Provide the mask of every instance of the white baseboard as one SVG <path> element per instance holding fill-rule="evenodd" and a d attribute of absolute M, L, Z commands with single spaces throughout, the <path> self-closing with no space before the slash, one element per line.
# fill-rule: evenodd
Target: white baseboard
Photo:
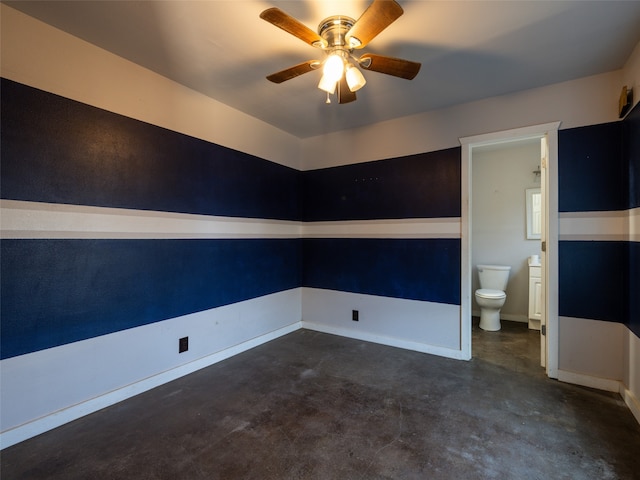
<path fill-rule="evenodd" d="M 600 378 L 582 374 L 560 370 L 558 370 L 558 380 L 565 382 L 611 392 L 619 393 L 623 399 L 638 423 L 640 424 L 640 400 L 620 381 Z"/>
<path fill-rule="evenodd" d="M 505 314 L 501 311 L 500 316 L 501 320 L 518 322 L 523 323 L 528 323 L 529 319 L 528 319 L 527 315 L 519 314 Z M 476 317 L 480 317 L 480 310 L 472 310 L 472 316 Z"/>
<path fill-rule="evenodd" d="M 601 378 L 583 374 L 562 370 L 558 369 L 558 380 L 566 383 L 570 383 L 596 389 L 612 392 L 620 392 L 621 386 L 621 382 L 616 380 Z"/>
<path fill-rule="evenodd" d="M 302 328 L 306 329 L 340 336 L 404 349 L 460 360 L 470 360 L 466 358 L 461 350 L 455 350 L 448 348 L 408 341 L 400 339 L 347 329 L 340 328 L 303 321 Z"/>
<path fill-rule="evenodd" d="M 638 423 L 640 424 L 640 400 L 628 389 L 620 382 L 620 394 L 631 411 Z"/>
<path fill-rule="evenodd" d="M 300 321 L 290 325 L 254 338 L 172 369 L 155 375 L 97 397 L 61 410 L 0 433 L 0 449 L 6 448 L 87 415 L 179 378 L 253 348 L 299 329 L 303 326 Z"/>
<path fill-rule="evenodd" d="M 502 320 L 517 322 L 524 323 L 528 323 L 528 319 L 527 315 L 517 314 L 502 314 L 501 317 Z"/>

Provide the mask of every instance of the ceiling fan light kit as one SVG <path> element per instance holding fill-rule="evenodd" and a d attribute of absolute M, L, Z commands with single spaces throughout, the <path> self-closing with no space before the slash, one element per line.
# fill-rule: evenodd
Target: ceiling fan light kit
<path fill-rule="evenodd" d="M 349 103 L 356 100 L 355 92 L 366 84 L 366 79 L 357 66 L 366 70 L 373 71 L 411 80 L 418 74 L 422 64 L 402 59 L 372 54 L 366 54 L 357 59 L 353 54 L 353 50 L 363 48 L 376 36 L 403 14 L 403 10 L 395 0 L 374 0 L 357 21 L 350 17 L 337 15 L 326 18 L 320 22 L 317 33 L 283 11 L 275 7 L 267 9 L 260 14 L 261 18 L 314 47 L 323 50 L 327 56 L 324 62 L 311 60 L 269 75 L 267 79 L 275 83 L 281 83 L 313 70 L 323 64 L 323 74 L 318 85 L 319 89 L 327 93 L 327 103 L 331 103 L 329 97 L 337 91 L 339 104 Z"/>
<path fill-rule="evenodd" d="M 348 63 L 345 75 L 349 89 L 353 92 L 355 92 L 361 88 L 366 84 L 366 80 L 362 73 L 357 68 Z"/>
<path fill-rule="evenodd" d="M 329 94 L 334 94 L 336 90 L 338 79 L 333 79 L 324 74 L 321 78 L 317 88 L 324 91 Z"/>
<path fill-rule="evenodd" d="M 344 60 L 339 53 L 333 53 L 328 56 L 324 63 L 323 71 L 323 75 L 327 77 L 328 80 L 337 82 L 343 74 L 345 69 Z"/>

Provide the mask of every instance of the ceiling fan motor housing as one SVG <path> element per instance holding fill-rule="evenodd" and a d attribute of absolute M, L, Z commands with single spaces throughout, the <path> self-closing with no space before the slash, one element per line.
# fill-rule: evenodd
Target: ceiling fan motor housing
<path fill-rule="evenodd" d="M 352 28 L 356 21 L 352 18 L 345 16 L 338 15 L 326 18 L 318 25 L 318 33 L 326 42 L 326 48 L 332 50 L 336 49 L 341 50 L 352 50 L 351 46 L 347 45 L 346 36 L 347 32 Z"/>

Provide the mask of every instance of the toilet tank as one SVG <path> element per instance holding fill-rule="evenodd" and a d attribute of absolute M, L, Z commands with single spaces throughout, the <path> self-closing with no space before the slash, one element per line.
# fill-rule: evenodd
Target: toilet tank
<path fill-rule="evenodd" d="M 505 291 L 511 267 L 510 266 L 494 265 L 477 265 L 477 268 L 479 277 L 480 287 L 484 289 L 491 289 Z"/>

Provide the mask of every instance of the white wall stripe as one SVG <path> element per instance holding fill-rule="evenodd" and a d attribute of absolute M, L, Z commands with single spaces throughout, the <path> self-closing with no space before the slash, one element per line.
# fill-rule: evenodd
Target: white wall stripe
<path fill-rule="evenodd" d="M 307 223 L 291 221 L 226 217 L 125 209 L 7 200 L 0 200 L 0 232 L 2 238 L 11 239 L 73 239 L 192 239 L 201 238 L 214 239 L 237 238 L 460 238 L 460 218 L 317 222 Z"/>
<path fill-rule="evenodd" d="M 2 238 L 109 238 L 136 239 L 231 238 L 299 238 L 301 231 L 300 222 L 288 221 L 226 217 L 126 209 L 2 200 L 0 204 L 0 224 Z"/>
<path fill-rule="evenodd" d="M 460 218 L 409 219 L 318 222 L 302 222 L 279 220 L 242 218 L 153 211 L 7 200 L 0 200 L 0 236 L 7 239 L 47 238 L 112 239 L 190 239 L 205 238 L 214 239 L 237 238 L 461 238 Z M 600 241 L 640 241 L 640 208 L 621 211 L 589 212 L 563 212 L 559 214 L 559 240 Z"/>
<path fill-rule="evenodd" d="M 628 230 L 629 241 L 640 242 L 640 208 L 636 208 L 629 211 L 629 215 Z"/>
<path fill-rule="evenodd" d="M 559 217 L 559 240 L 606 241 L 640 241 L 640 208 L 630 209 L 631 210 L 617 211 L 591 212 L 560 212 Z"/>
<path fill-rule="evenodd" d="M 304 238 L 374 238 L 381 237 L 404 238 L 460 238 L 461 234 L 460 217 L 455 218 L 421 219 L 348 221 L 324 222 L 313 222 L 303 223 L 302 232 Z"/>

